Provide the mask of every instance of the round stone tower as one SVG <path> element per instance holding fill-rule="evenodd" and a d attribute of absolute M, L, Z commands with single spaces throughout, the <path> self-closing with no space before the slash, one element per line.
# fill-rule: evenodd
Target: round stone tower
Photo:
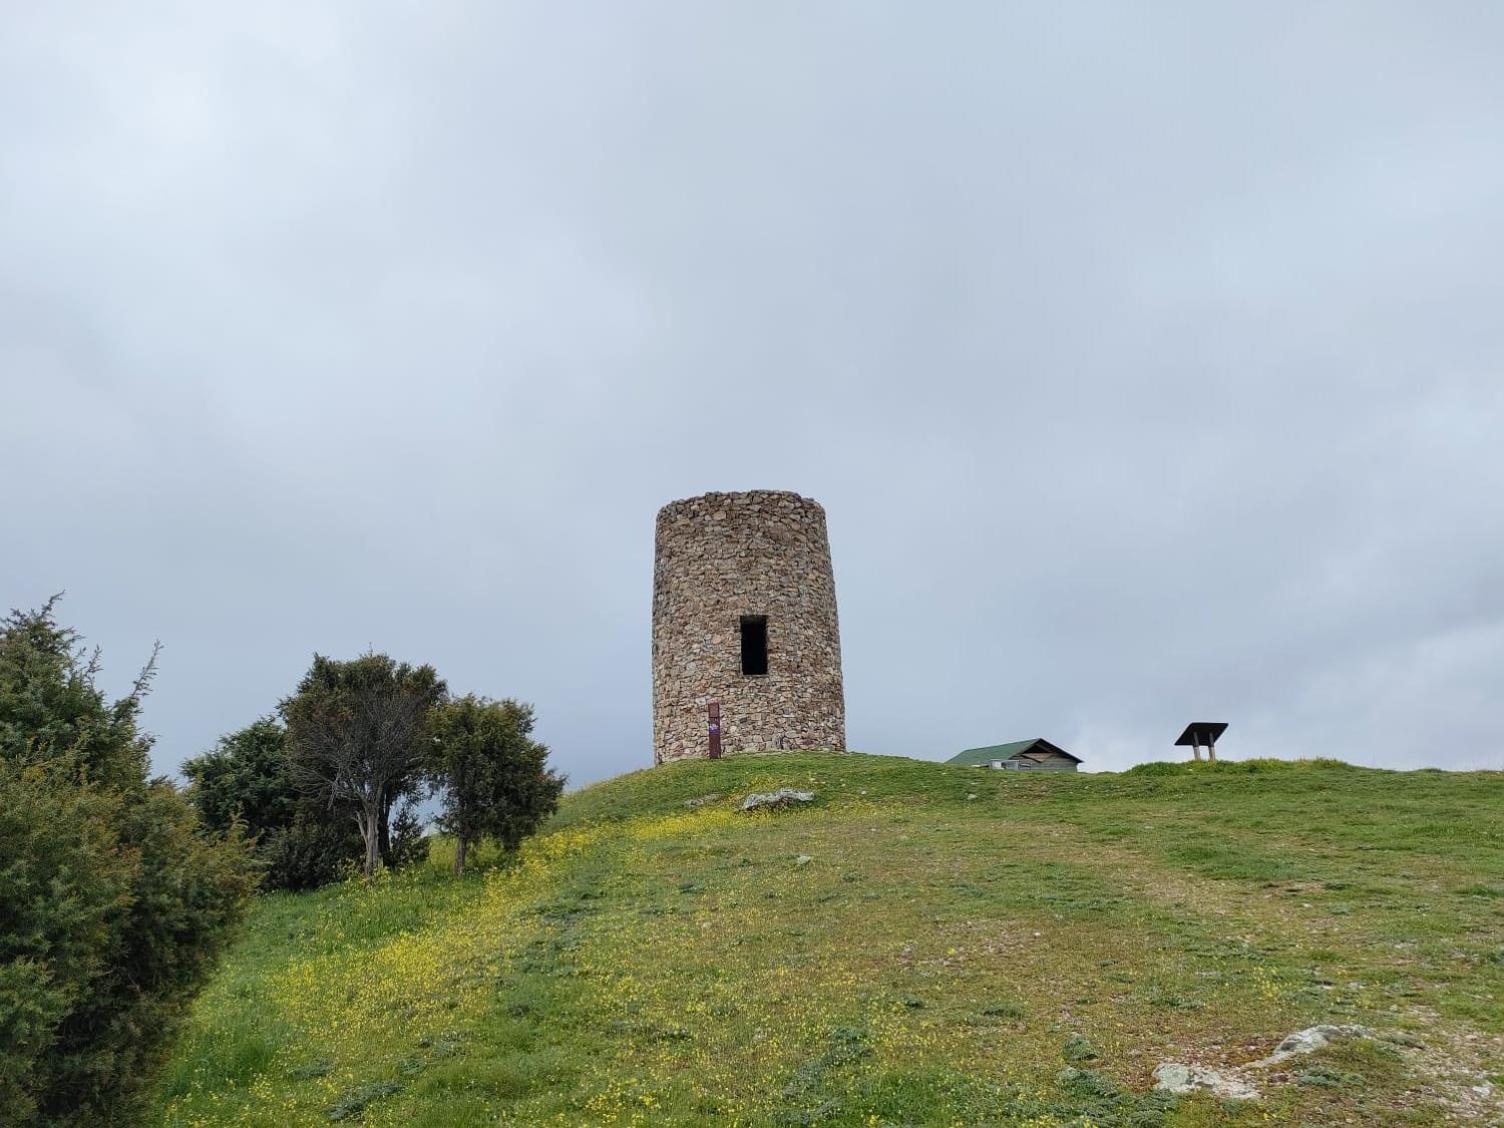
<path fill-rule="evenodd" d="M 654 763 L 708 755 L 708 705 L 719 703 L 723 751 L 820 749 L 845 750 L 844 699 L 835 591 L 824 510 L 818 503 L 789 491 L 710 493 L 665 505 L 657 515 L 652 636 Z"/>

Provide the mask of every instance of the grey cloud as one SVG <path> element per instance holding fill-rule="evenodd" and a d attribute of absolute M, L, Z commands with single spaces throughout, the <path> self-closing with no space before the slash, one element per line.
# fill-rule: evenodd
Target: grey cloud
<path fill-rule="evenodd" d="M 457 688 L 531 698 L 563 766 L 580 782 L 649 762 L 648 621 L 653 513 L 663 502 L 712 488 L 787 487 L 820 498 L 829 513 L 846 655 L 850 742 L 863 750 L 940 757 L 969 744 L 1045 734 L 1106 768 L 1160 755 L 1193 715 L 1230 720 L 1227 755 L 1330 754 L 1382 766 L 1502 766 L 1497 690 L 1504 667 L 1504 463 L 1496 437 L 1504 423 L 1504 134 L 1503 19 L 1493 6 L 1336 5 L 1231 11 L 1174 6 L 810 5 L 349 5 L 31 7 L 0 14 L 0 462 L 11 519 L 0 574 L 10 604 L 69 588 L 66 614 L 99 641 L 122 686 L 156 635 L 168 644 L 149 714 L 164 771 L 274 704 L 317 650 L 344 654 L 371 645 L 436 664 Z"/>

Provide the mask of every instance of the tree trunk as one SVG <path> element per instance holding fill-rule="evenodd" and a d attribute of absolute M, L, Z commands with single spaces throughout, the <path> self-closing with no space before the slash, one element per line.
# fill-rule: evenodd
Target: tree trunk
<path fill-rule="evenodd" d="M 364 840 L 365 850 L 364 870 L 365 876 L 370 877 L 374 875 L 380 863 L 379 821 L 376 811 L 367 809 L 359 820 L 360 828 Z"/>
<path fill-rule="evenodd" d="M 462 876 L 465 864 L 468 842 L 467 838 L 462 834 L 457 837 L 454 870 L 455 877 Z"/>
<path fill-rule="evenodd" d="M 390 810 L 393 802 L 384 794 L 379 801 L 378 836 L 378 849 L 380 858 L 385 862 L 390 862 Z"/>

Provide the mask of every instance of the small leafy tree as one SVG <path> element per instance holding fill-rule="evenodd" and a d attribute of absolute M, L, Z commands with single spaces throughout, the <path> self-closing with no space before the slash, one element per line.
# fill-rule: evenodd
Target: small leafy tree
<path fill-rule="evenodd" d="M 55 599 L 36 612 L 14 612 L 0 622 L 0 1123 L 96 1124 L 132 1122 L 142 1081 L 240 913 L 255 882 L 248 853 L 235 830 L 219 840 L 206 835 L 194 809 L 169 781 L 148 779 L 150 741 L 136 723 L 154 668 L 149 662 L 128 696 L 110 703 L 95 684 L 99 661 L 80 650 L 77 634 L 55 622 Z"/>
<path fill-rule="evenodd" d="M 436 710 L 432 723 L 431 778 L 443 797 L 439 826 L 456 838 L 455 874 L 463 874 L 469 844 L 484 838 L 495 838 L 505 849 L 513 850 L 554 811 L 565 780 L 546 767 L 547 747 L 531 738 L 535 717 L 531 706 L 508 699 L 500 702 L 471 695 L 449 701 Z"/>
<path fill-rule="evenodd" d="M 294 694 L 281 703 L 280 712 L 287 725 L 287 755 L 296 786 L 331 812 L 348 812 L 358 828 L 363 842 L 363 868 L 368 877 L 378 869 L 392 805 L 417 787 L 424 758 L 424 737 L 429 711 L 446 696 L 446 686 L 432 667 L 397 663 L 387 655 L 370 653 L 345 662 L 318 655 Z"/>

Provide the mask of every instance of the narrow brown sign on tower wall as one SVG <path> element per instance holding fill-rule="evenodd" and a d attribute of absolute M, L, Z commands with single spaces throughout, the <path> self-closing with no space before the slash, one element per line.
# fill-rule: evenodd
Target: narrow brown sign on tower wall
<path fill-rule="evenodd" d="M 783 491 L 713 493 L 668 504 L 657 514 L 652 636 L 654 763 L 710 755 L 706 720 L 719 721 L 719 745 L 727 753 L 749 750 L 845 749 L 844 700 L 836 600 L 824 509 L 813 500 Z M 720 706 L 718 718 L 709 712 L 712 701 Z"/>

